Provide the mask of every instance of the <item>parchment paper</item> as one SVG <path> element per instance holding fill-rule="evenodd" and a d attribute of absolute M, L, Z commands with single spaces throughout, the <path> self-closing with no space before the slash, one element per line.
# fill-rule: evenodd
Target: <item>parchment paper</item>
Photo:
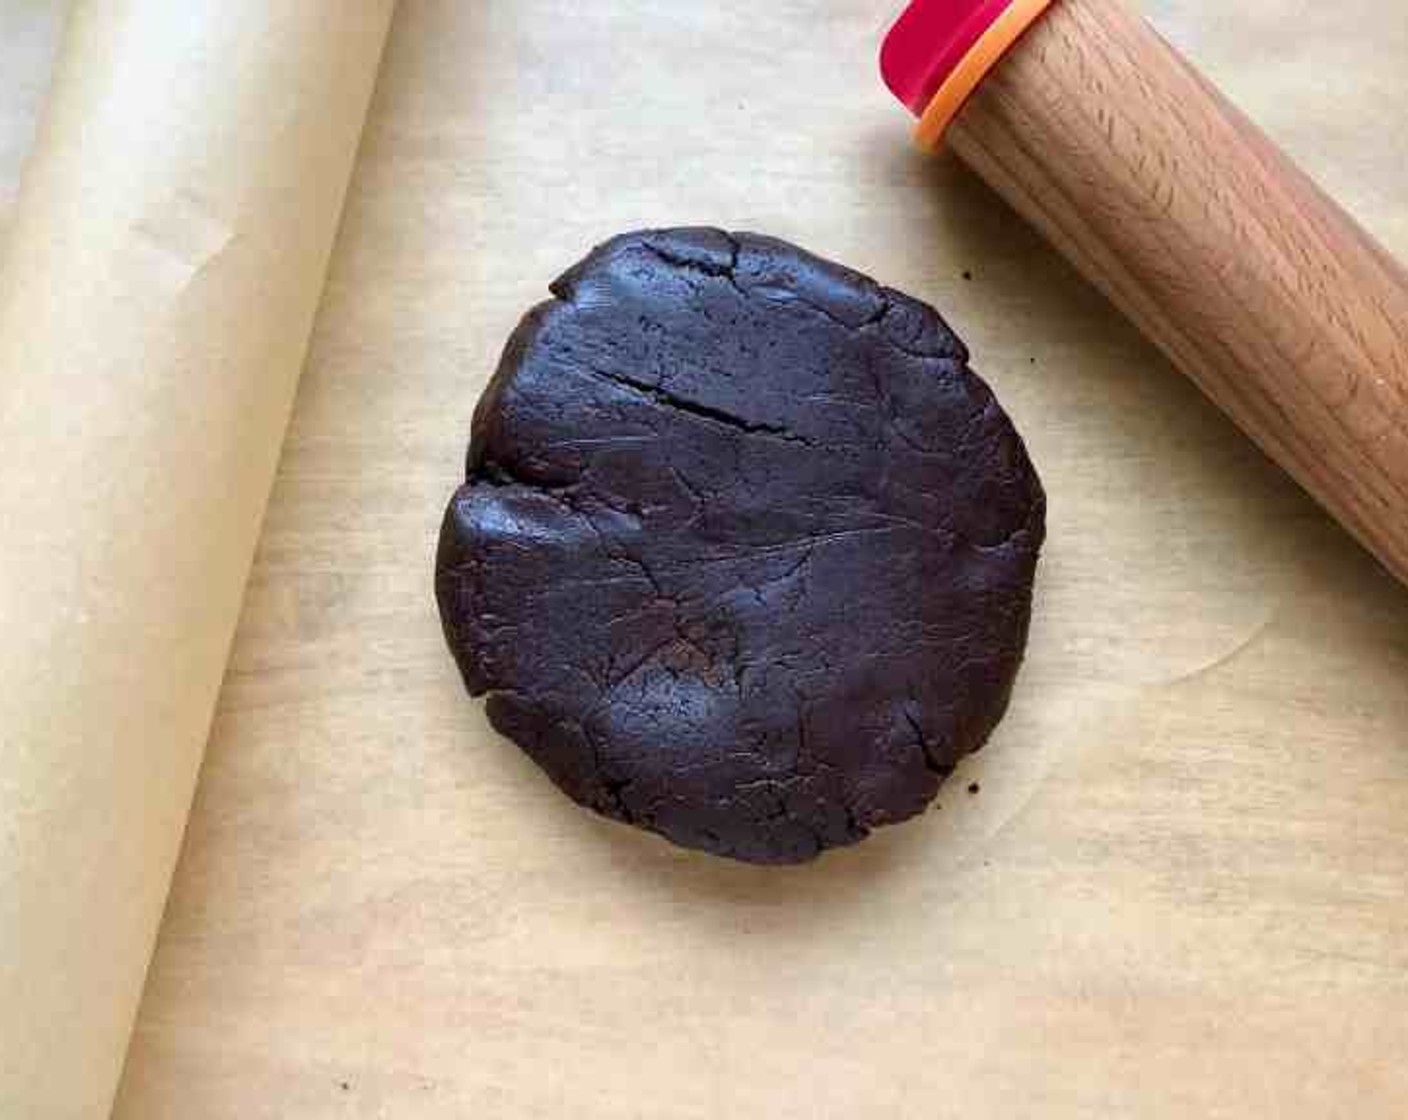
<path fill-rule="evenodd" d="M 97 0 L 76 5 L 12 222 L 0 285 L 0 931 L 0 1116 L 21 1118 L 105 1116 L 112 1100 L 174 862 L 389 18 L 390 4 Z"/>
<path fill-rule="evenodd" d="M 1009 213 L 958 168 L 910 152 L 907 122 L 875 76 L 875 48 L 895 5 L 858 0 L 691 4 L 647 0 L 418 0 L 399 7 L 116 1112 L 123 1118 L 407 1117 L 770 1118 L 1395 1118 L 1408 1113 L 1408 603 L 1395 585 Z M 632 225 L 708 221 L 784 234 L 933 300 L 950 316 L 1026 434 L 1053 501 L 1031 653 L 1010 719 L 925 819 L 795 872 L 757 871 L 680 853 L 575 810 L 465 700 L 439 635 L 429 588 L 434 529 L 459 469 L 472 406 L 518 316 L 590 242 Z M 1182 0 L 1149 5 L 1150 15 L 1396 252 L 1408 256 L 1408 33 L 1398 1 Z"/>
<path fill-rule="evenodd" d="M 0 109 L 0 261 L 3 261 L 3 242 L 18 190 L 22 165 L 31 148 L 41 106 L 47 94 L 67 3 L 30 0 L 5 0 L 0 6 Z"/>

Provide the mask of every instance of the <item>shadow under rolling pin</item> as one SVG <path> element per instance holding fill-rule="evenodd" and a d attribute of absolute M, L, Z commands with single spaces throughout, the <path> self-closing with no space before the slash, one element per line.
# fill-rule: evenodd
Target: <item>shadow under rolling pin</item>
<path fill-rule="evenodd" d="M 888 86 L 920 118 L 917 141 L 930 149 L 944 142 L 1042 233 L 1268 453 L 1331 512 L 1402 581 L 1408 584 L 1408 273 L 1122 0 L 915 0 L 891 30 L 881 55 Z"/>

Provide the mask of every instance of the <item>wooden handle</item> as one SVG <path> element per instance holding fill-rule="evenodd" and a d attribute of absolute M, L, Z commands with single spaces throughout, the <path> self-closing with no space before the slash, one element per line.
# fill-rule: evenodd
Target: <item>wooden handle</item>
<path fill-rule="evenodd" d="M 951 148 L 1036 226 L 1226 412 L 1405 582 L 1408 573 L 1408 274 L 1280 151 L 1120 0 L 1059 0 L 978 89 L 948 131 Z"/>

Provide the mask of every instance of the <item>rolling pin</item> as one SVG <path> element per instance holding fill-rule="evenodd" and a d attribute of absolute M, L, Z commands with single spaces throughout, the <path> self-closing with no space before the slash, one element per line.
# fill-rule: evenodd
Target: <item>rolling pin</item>
<path fill-rule="evenodd" d="M 920 118 L 916 138 L 925 148 L 947 146 L 1038 229 L 1191 379 L 1405 584 L 1408 576 L 1408 272 L 1122 0 L 916 0 L 893 27 L 882 50 L 881 69 L 891 90 Z"/>

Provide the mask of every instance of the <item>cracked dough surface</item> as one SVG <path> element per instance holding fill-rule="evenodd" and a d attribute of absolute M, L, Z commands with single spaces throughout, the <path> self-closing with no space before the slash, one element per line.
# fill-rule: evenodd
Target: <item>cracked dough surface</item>
<path fill-rule="evenodd" d="M 570 798 L 606 816 L 658 832 L 678 844 L 756 863 L 797 863 L 924 811 L 959 758 L 981 746 L 1003 715 L 1026 642 L 1035 565 L 1044 534 L 1045 496 L 1017 433 L 985 384 L 968 369 L 966 349 L 931 307 L 775 239 L 690 228 L 627 234 L 600 247 L 551 286 L 554 297 L 524 317 L 475 413 L 466 479 L 446 513 L 437 562 L 437 593 L 446 635 L 472 695 L 485 695 L 492 724 L 526 751 Z"/>

